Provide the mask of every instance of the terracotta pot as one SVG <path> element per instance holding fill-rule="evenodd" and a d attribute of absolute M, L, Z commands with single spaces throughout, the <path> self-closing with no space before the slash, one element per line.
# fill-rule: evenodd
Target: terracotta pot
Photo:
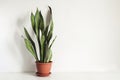
<path fill-rule="evenodd" d="M 51 74 L 50 69 L 51 71 L 51 67 L 52 61 L 48 63 L 46 63 L 36 62 L 36 66 L 37 70 L 36 75 L 39 76 L 43 77 L 48 76 Z"/>

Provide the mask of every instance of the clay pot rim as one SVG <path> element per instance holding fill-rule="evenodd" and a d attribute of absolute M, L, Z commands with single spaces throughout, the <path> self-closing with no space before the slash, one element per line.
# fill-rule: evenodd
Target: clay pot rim
<path fill-rule="evenodd" d="M 51 61 L 46 63 L 37 61 L 34 63 L 39 64 L 51 64 L 53 62 Z"/>

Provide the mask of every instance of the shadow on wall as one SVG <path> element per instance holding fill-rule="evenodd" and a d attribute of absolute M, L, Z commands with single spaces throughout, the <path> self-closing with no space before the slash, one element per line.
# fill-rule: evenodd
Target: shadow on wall
<path fill-rule="evenodd" d="M 35 65 L 34 67 L 35 63 L 35 60 L 34 59 L 27 49 L 26 49 L 24 41 L 24 38 L 22 37 L 24 33 L 24 24 L 28 24 L 27 23 L 29 16 L 29 14 L 25 14 L 27 15 L 22 16 L 15 20 L 18 20 L 16 22 L 16 26 L 14 34 L 14 40 L 13 40 L 15 45 L 16 51 L 17 49 L 16 53 L 13 53 L 16 55 L 12 55 L 16 58 L 17 57 L 18 58 L 16 62 L 20 62 L 20 64 L 18 63 L 21 69 L 19 69 L 23 72 L 26 72 L 35 71 Z M 31 32 L 33 31 L 28 31 Z M 12 48 L 12 45 L 11 46 Z"/>

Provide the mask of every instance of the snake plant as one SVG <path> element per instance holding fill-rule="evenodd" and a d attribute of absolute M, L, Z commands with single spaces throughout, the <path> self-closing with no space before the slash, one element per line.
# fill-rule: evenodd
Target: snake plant
<path fill-rule="evenodd" d="M 42 62 L 43 63 L 47 63 L 51 61 L 52 55 L 51 47 L 53 44 L 56 38 L 56 36 L 52 41 L 53 33 L 53 25 L 54 27 L 53 22 L 52 15 L 52 11 L 51 7 L 49 7 L 49 11 L 50 13 L 49 18 L 50 16 L 49 24 L 45 25 L 45 22 L 43 17 L 41 11 L 40 11 L 37 9 L 35 13 L 36 14 L 31 13 L 31 23 L 33 31 L 35 35 L 38 46 L 39 51 L 37 51 L 35 41 L 34 42 L 26 28 L 24 26 L 24 30 L 26 37 L 25 39 L 24 37 L 24 40 L 26 47 L 31 54 L 32 54 L 36 61 Z"/>

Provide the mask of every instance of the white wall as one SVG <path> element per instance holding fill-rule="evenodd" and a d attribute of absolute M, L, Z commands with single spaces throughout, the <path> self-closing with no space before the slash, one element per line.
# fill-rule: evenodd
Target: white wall
<path fill-rule="evenodd" d="M 30 16 L 31 11 L 35 11 L 37 7 L 43 11 L 44 15 L 48 8 L 46 7 L 49 5 L 52 7 L 53 11 L 54 25 L 55 23 L 54 33 L 58 36 L 55 43 L 53 47 L 53 65 L 52 70 L 53 72 L 74 71 L 120 71 L 120 0 L 0 0 L 0 72 L 13 72 L 34 71 L 35 69 L 35 63 L 34 59 L 29 53 L 26 49 L 22 38 L 20 36 L 24 34 L 23 30 L 23 26 L 27 27 L 31 33 Z"/>

